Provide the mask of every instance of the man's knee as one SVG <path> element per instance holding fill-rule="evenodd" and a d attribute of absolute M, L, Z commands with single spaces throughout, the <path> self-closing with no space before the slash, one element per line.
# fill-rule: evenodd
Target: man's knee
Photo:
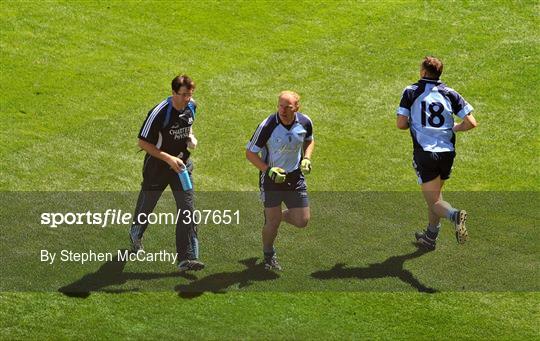
<path fill-rule="evenodd" d="M 294 225 L 299 228 L 303 228 L 307 227 L 308 224 L 310 219 L 310 214 L 308 213 L 304 213 L 302 214 L 297 216 L 295 220 L 294 218 Z"/>
<path fill-rule="evenodd" d="M 267 220 L 265 223 L 264 228 L 267 229 L 277 230 L 280 224 L 281 220 L 277 219 L 273 219 L 271 220 Z"/>
<path fill-rule="evenodd" d="M 268 212 L 265 213 L 265 228 L 276 229 L 278 228 L 281 222 L 282 218 L 281 210 L 278 210 L 280 211 L 270 213 Z"/>
<path fill-rule="evenodd" d="M 303 228 L 307 227 L 307 226 L 309 222 L 309 217 L 303 217 L 299 219 L 298 219 L 297 223 L 294 225 L 299 228 Z"/>

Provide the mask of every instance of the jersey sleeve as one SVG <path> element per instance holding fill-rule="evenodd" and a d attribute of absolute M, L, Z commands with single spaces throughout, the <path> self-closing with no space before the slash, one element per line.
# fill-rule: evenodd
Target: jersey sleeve
<path fill-rule="evenodd" d="M 150 111 L 147 116 L 141 128 L 139 133 L 138 138 L 153 144 L 156 145 L 158 142 L 159 137 L 159 133 L 162 127 L 164 119 L 164 114 L 166 111 L 166 105 L 160 104 Z"/>
<path fill-rule="evenodd" d="M 312 121 L 307 115 L 303 114 L 302 113 L 301 119 L 302 117 L 301 123 L 304 127 L 306 130 L 306 134 L 304 140 L 305 141 L 311 141 L 314 139 L 313 130 L 313 125 Z"/>
<path fill-rule="evenodd" d="M 448 91 L 447 95 L 450 100 L 452 108 L 453 113 L 462 119 L 474 110 L 474 109 L 459 93 L 452 89 L 448 89 Z"/>
<path fill-rule="evenodd" d="M 262 122 L 258 127 L 255 132 L 252 136 L 246 147 L 246 149 L 252 152 L 256 153 L 260 152 L 267 142 L 270 137 L 273 128 L 270 124 L 271 120 L 272 120 L 272 116 Z"/>
<path fill-rule="evenodd" d="M 397 115 L 400 115 L 408 117 L 410 116 L 411 107 L 413 103 L 413 93 L 415 89 L 416 89 L 414 85 L 412 85 L 404 89 L 400 102 L 399 106 L 396 111 Z"/>

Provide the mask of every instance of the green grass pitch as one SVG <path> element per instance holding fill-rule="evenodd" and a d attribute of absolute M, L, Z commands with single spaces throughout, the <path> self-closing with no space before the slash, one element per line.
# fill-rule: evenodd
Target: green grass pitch
<path fill-rule="evenodd" d="M 4 1 L 0 3 L 0 196 L 0 339 L 150 338 L 215 339 L 540 339 L 538 199 L 540 143 L 538 109 L 540 42 L 538 1 L 386 1 L 236 1 L 214 2 Z M 198 85 L 195 95 L 200 107 L 194 129 L 200 145 L 193 155 L 196 166 L 194 179 L 201 207 L 240 206 L 244 215 L 240 226 L 201 228 L 201 252 L 208 269 L 191 277 L 168 276 L 175 268 L 164 263 L 144 265 L 120 264 L 123 273 L 106 281 L 98 275 L 101 264 L 61 269 L 37 264 L 35 251 L 44 246 L 80 249 L 97 245 L 105 251 L 127 247 L 126 228 L 97 230 L 87 227 L 52 229 L 38 225 L 39 210 L 69 207 L 75 200 L 82 208 L 108 204 L 107 199 L 93 202 L 88 193 L 119 199 L 114 204 L 131 212 L 141 179 L 142 153 L 137 153 L 136 135 L 148 110 L 169 94 L 169 81 L 180 71 L 193 77 Z M 424 55 L 437 55 L 445 62 L 444 80 L 474 105 L 479 128 L 458 136 L 455 168 L 446 186 L 447 197 L 470 210 L 470 244 L 456 245 L 448 223 L 444 224 L 438 251 L 420 255 L 410 243 L 413 231 L 424 225 L 425 211 L 411 164 L 410 134 L 395 129 L 395 111 L 404 87 L 418 79 L 419 62 Z M 308 178 L 314 218 L 304 232 L 283 225 L 276 245 L 286 271 L 273 278 L 264 278 L 251 266 L 260 253 L 261 204 L 256 200 L 257 172 L 244 158 L 244 147 L 259 122 L 275 109 L 277 94 L 284 89 L 296 90 L 302 97 L 302 110 L 313 119 L 316 144 L 312 174 Z M 148 248 L 172 248 L 173 231 L 165 225 L 148 231 Z M 89 291 L 85 298 L 68 296 L 54 290 L 83 281 Z M 157 208 L 164 212 L 173 206 L 168 191 Z M 25 196 L 43 197 L 41 206 L 31 206 Z"/>

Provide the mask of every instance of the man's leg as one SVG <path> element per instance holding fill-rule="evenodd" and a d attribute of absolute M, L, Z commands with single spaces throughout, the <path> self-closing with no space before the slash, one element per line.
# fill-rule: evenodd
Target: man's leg
<path fill-rule="evenodd" d="M 148 225 L 147 219 L 149 214 L 152 213 L 162 193 L 163 189 L 159 190 L 148 190 L 149 186 L 145 186 L 144 180 L 138 198 L 133 219 L 134 219 L 131 227 L 129 233 L 132 251 L 137 252 L 143 249 L 142 241 L 143 235 Z"/>
<path fill-rule="evenodd" d="M 163 191 L 167 185 L 167 174 L 160 166 L 145 158 L 145 164 L 143 168 L 143 179 L 133 218 L 133 222 L 129 232 L 129 235 L 133 252 L 137 252 L 143 250 L 142 241 L 143 235 L 148 225 L 147 219 L 149 214 L 152 213 Z"/>
<path fill-rule="evenodd" d="M 179 218 L 176 225 L 176 246 L 179 260 L 194 259 L 198 259 L 198 249 L 197 245 L 192 245 L 191 237 L 193 237 L 195 230 L 195 225 L 193 221 L 193 213 L 194 209 L 193 200 L 193 190 L 187 191 L 177 190 L 173 192 L 176 203 L 177 212 L 179 212 Z"/>
<path fill-rule="evenodd" d="M 179 211 L 179 218 L 176 225 L 176 247 L 178 263 L 178 268 L 180 271 L 191 270 L 200 270 L 204 268 L 204 264 L 198 260 L 199 254 L 197 231 L 193 216 L 194 212 L 194 190 L 185 191 L 181 188 L 181 184 L 178 177 L 175 173 L 170 184 L 175 200 L 178 214 Z"/>
<path fill-rule="evenodd" d="M 300 177 L 295 185 L 296 189 L 292 191 L 288 191 L 284 192 L 284 198 L 285 204 L 288 209 L 283 211 L 283 220 L 292 225 L 301 228 L 303 228 L 307 226 L 310 219 L 310 214 L 309 201 L 307 191 L 303 177 Z"/>
<path fill-rule="evenodd" d="M 421 185 L 422 192 L 428 207 L 428 219 L 430 225 L 435 226 L 439 224 L 441 218 L 447 216 L 449 209 L 452 209 L 451 205 L 444 201 L 441 194 L 444 181 L 438 177 L 428 182 Z"/>
<path fill-rule="evenodd" d="M 433 250 L 436 248 L 436 242 L 440 229 L 440 222 L 441 214 L 445 214 L 445 205 L 442 199 L 441 191 L 443 183 L 438 175 L 436 178 L 422 184 L 422 191 L 427 205 L 428 217 L 428 225 L 425 231 L 414 233 L 418 244 L 428 249 Z"/>
<path fill-rule="evenodd" d="M 429 247 L 434 249 L 435 245 L 435 241 L 438 235 L 440 228 L 440 218 L 446 218 L 453 222 L 456 226 L 456 235 L 458 242 L 462 243 L 459 238 L 463 235 L 462 239 L 466 239 L 467 232 L 465 228 L 464 223 L 466 216 L 466 212 L 457 210 L 442 198 L 442 188 L 445 181 L 438 177 L 430 181 L 422 184 L 422 192 L 428 207 L 428 217 L 429 223 L 425 234 L 416 234 L 417 240 L 422 243 L 423 240 L 426 244 L 430 243 L 433 245 L 428 245 Z"/>
<path fill-rule="evenodd" d="M 297 207 L 295 208 L 291 208 L 283 211 L 283 220 L 292 225 L 297 227 L 302 228 L 306 227 L 310 219 L 310 207 Z"/>
<path fill-rule="evenodd" d="M 277 236 L 279 226 L 282 220 L 282 216 L 281 205 L 277 206 L 271 207 L 265 207 L 264 212 L 265 218 L 265 222 L 264 226 L 262 230 L 262 236 L 263 250 L 265 261 L 265 266 L 268 270 L 274 268 L 281 271 L 281 266 L 277 263 L 277 259 L 275 255 L 274 243 Z"/>

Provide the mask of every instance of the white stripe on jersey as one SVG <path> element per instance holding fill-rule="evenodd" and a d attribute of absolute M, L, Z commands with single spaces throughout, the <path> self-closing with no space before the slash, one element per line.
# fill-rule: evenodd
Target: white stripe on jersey
<path fill-rule="evenodd" d="M 163 140 L 161 132 L 159 132 L 157 144 L 156 142 L 156 148 L 159 149 L 160 149 Z"/>
<path fill-rule="evenodd" d="M 141 135 L 144 137 L 147 137 L 153 121 L 161 109 L 166 105 L 168 101 L 164 100 L 154 109 L 148 118 L 146 122 Z"/>
<path fill-rule="evenodd" d="M 308 115 L 304 114 L 302 115 L 306 118 L 307 118 L 310 123 L 310 124 L 312 128 L 311 136 L 308 138 L 304 140 L 306 141 L 310 141 L 314 139 L 313 127 L 313 123 L 311 119 Z"/>
<path fill-rule="evenodd" d="M 248 149 L 252 149 L 251 148 L 256 142 L 262 130 L 269 118 L 267 118 L 260 124 L 255 133 L 252 139 L 248 145 Z"/>
<path fill-rule="evenodd" d="M 260 189 L 262 193 L 264 190 L 264 181 L 266 172 L 261 172 L 260 177 Z"/>
<path fill-rule="evenodd" d="M 308 115 L 304 114 L 301 114 L 306 118 L 307 118 L 311 125 L 313 126 L 313 123 L 311 119 Z"/>

